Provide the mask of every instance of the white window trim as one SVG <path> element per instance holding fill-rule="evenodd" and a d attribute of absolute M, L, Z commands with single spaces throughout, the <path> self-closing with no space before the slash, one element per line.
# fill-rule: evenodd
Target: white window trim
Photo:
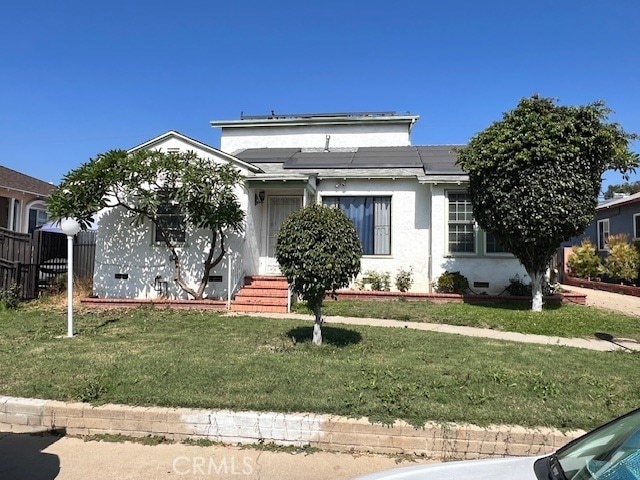
<path fill-rule="evenodd" d="M 473 220 L 474 242 L 474 252 L 450 252 L 449 235 L 449 227 L 450 223 L 449 216 L 449 207 L 450 203 L 449 196 L 451 194 L 469 194 L 468 190 L 460 189 L 455 190 L 447 190 L 445 193 L 446 200 L 445 205 L 445 220 L 446 226 L 444 234 L 444 240 L 446 247 L 446 257 L 477 257 L 479 254 L 479 234 L 481 230 L 475 220 Z"/>
<path fill-rule="evenodd" d="M 640 240 L 640 229 L 635 229 L 638 224 L 637 218 L 640 218 L 640 213 L 637 213 L 633 215 L 633 224 L 632 224 L 634 235 L 634 241 L 636 240 Z"/>
<path fill-rule="evenodd" d="M 596 233 L 597 247 L 598 251 L 609 251 L 606 240 L 604 238 L 602 243 L 604 248 L 600 248 L 601 241 L 600 234 L 600 225 L 606 225 L 606 230 L 603 227 L 603 234 L 606 232 L 606 238 L 610 237 L 610 223 L 608 218 L 604 219 L 598 220 L 596 226 Z"/>

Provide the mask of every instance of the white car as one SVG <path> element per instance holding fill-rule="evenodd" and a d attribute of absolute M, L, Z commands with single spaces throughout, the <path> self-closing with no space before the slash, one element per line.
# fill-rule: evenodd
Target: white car
<path fill-rule="evenodd" d="M 640 408 L 602 426 L 569 443 L 552 455 L 537 457 L 504 458 L 455 462 L 400 468 L 358 477 L 356 480 L 511 480 L 640 480 Z"/>

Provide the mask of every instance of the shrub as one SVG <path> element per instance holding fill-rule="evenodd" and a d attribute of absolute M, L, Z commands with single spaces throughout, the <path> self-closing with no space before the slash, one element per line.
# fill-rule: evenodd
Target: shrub
<path fill-rule="evenodd" d="M 626 234 L 619 234 L 617 235 L 610 235 L 607 242 L 609 252 L 605 262 L 605 267 L 607 274 L 611 276 L 614 280 L 632 282 L 636 280 L 638 276 L 638 270 L 640 266 L 640 256 L 637 249 L 632 245 L 628 243 Z"/>
<path fill-rule="evenodd" d="M 390 273 L 388 272 L 379 273 L 374 271 L 369 271 L 364 274 L 369 280 L 371 286 L 371 290 L 376 291 L 390 291 Z"/>
<path fill-rule="evenodd" d="M 445 271 L 437 280 L 434 286 L 437 292 L 442 293 L 454 293 L 461 294 L 466 292 L 469 288 L 469 283 L 467 278 L 458 272 L 451 272 Z"/>
<path fill-rule="evenodd" d="M 0 309 L 12 310 L 18 308 L 20 301 L 19 292 L 19 288 L 17 284 L 13 283 L 9 288 L 4 290 L 0 290 Z"/>
<path fill-rule="evenodd" d="M 573 252 L 568 259 L 567 264 L 573 276 L 583 278 L 597 277 L 605 273 L 599 257 L 596 252 L 596 246 L 588 239 L 584 239 L 579 246 L 573 246 Z"/>
<path fill-rule="evenodd" d="M 411 266 L 407 271 L 402 268 L 399 270 L 395 278 L 395 284 L 397 289 L 401 292 L 407 292 L 411 287 L 413 283 L 412 273 L 413 273 Z"/>
<path fill-rule="evenodd" d="M 510 284 L 505 289 L 511 296 L 525 296 L 532 297 L 532 288 L 531 283 L 526 284 L 517 273 L 515 276 L 509 279 Z M 545 276 L 542 281 L 542 292 L 544 296 L 550 295 L 557 292 L 560 288 L 559 284 L 550 285 Z"/>
<path fill-rule="evenodd" d="M 510 295 L 515 296 L 532 296 L 532 289 L 530 284 L 525 284 L 517 273 L 515 276 L 509 279 L 509 285 L 505 289 Z"/>

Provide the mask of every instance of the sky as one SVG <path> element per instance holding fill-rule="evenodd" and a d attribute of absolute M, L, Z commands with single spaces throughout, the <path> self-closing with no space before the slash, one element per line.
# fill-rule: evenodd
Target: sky
<path fill-rule="evenodd" d="M 172 129 L 219 148 L 220 131 L 211 127 L 209 121 L 239 119 L 240 114 L 383 111 L 410 112 L 421 117 L 412 132 L 412 144 L 463 144 L 515 106 L 521 98 L 536 94 L 557 99 L 562 105 L 580 105 L 602 100 L 614 111 L 609 118 L 630 132 L 640 133 L 640 3 L 636 0 L 496 0 L 405 0 L 401 2 L 374 0 L 261 0 L 185 0 L 181 1 L 113 0 L 106 2 L 66 0 L 2 0 L 3 25 L 0 32 L 0 164 L 55 184 L 67 173 L 101 152 L 135 146 Z M 604 186 L 623 181 L 620 174 L 606 173 Z M 631 148 L 640 152 L 638 141 Z M 630 178 L 640 180 L 640 171 Z"/>

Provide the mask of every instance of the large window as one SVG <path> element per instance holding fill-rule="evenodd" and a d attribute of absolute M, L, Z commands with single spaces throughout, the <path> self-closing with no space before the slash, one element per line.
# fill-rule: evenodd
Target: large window
<path fill-rule="evenodd" d="M 448 247 L 449 253 L 476 253 L 475 223 L 473 217 L 471 198 L 469 194 L 465 192 L 448 192 Z"/>
<path fill-rule="evenodd" d="M 185 216 L 179 204 L 166 199 L 158 207 L 157 217 L 155 229 L 155 242 L 164 242 L 168 239 L 172 244 L 178 243 L 184 243 L 186 238 L 185 221 Z"/>
<path fill-rule="evenodd" d="M 597 221 L 597 234 L 598 248 L 601 252 L 607 249 L 607 243 L 609 235 L 610 229 L 609 223 L 609 219 L 606 219 Z"/>
<path fill-rule="evenodd" d="M 29 211 L 28 228 L 28 232 L 31 233 L 37 228 L 43 226 L 48 220 L 48 215 L 46 210 L 37 208 L 30 208 Z"/>
<path fill-rule="evenodd" d="M 365 255 L 389 255 L 391 251 L 391 197 L 355 196 L 341 196 L 339 197 L 324 197 L 322 202 L 326 205 L 341 208 L 352 221 L 357 231 Z"/>
<path fill-rule="evenodd" d="M 636 240 L 640 240 L 640 213 L 636 214 L 634 214 L 633 219 L 634 235 L 634 239 Z"/>

